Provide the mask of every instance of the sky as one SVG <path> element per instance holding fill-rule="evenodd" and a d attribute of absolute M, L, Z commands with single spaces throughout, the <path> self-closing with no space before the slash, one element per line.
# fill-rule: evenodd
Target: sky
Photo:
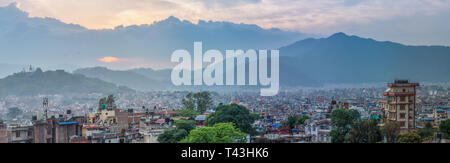
<path fill-rule="evenodd" d="M 330 35 L 337 32 L 343 32 L 364 37 L 368 37 L 383 41 L 387 40 L 410 45 L 445 45 L 450 46 L 450 6 L 450 0 L 312 0 L 188 0 L 63 0 L 0 0 L 0 6 L 5 6 L 13 2 L 17 3 L 19 8 L 27 12 L 34 17 L 52 17 L 67 23 L 78 24 L 90 29 L 98 29 L 113 28 L 120 25 L 133 25 L 148 24 L 165 19 L 170 16 L 174 16 L 183 20 L 188 20 L 194 22 L 201 20 L 226 21 L 237 23 L 255 24 L 265 28 L 279 28 L 284 30 L 323 35 Z"/>

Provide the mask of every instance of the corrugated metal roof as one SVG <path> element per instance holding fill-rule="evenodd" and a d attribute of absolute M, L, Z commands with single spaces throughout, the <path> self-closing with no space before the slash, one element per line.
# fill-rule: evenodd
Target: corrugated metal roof
<path fill-rule="evenodd" d="M 76 124 L 79 122 L 75 121 L 70 121 L 72 122 L 59 122 L 58 125 L 65 125 Z"/>

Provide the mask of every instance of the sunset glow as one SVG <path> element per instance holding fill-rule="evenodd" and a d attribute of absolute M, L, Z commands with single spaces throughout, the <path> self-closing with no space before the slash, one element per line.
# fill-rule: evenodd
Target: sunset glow
<path fill-rule="evenodd" d="M 279 28 L 284 30 L 325 35 L 330 35 L 337 32 L 343 32 L 377 39 L 394 41 L 407 44 L 448 45 L 448 35 L 441 35 L 448 32 L 450 24 L 446 19 L 450 14 L 450 0 L 399 0 L 395 1 L 387 0 L 319 0 L 315 1 L 305 0 L 251 0 L 226 1 L 214 0 L 144 0 L 45 0 L 1 0 L 0 6 L 6 6 L 15 2 L 19 8 L 27 12 L 32 17 L 48 17 L 55 18 L 63 22 L 77 24 L 90 29 L 112 29 L 121 25 L 125 26 L 147 24 L 151 24 L 156 21 L 160 21 L 172 16 L 195 23 L 199 20 L 224 21 L 238 23 L 255 24 L 264 28 Z M 406 31 L 424 35 L 420 39 L 400 37 L 407 35 Z"/>
<path fill-rule="evenodd" d="M 113 62 L 117 62 L 120 60 L 118 58 L 114 57 L 106 57 L 98 59 L 99 61 L 109 63 Z"/>

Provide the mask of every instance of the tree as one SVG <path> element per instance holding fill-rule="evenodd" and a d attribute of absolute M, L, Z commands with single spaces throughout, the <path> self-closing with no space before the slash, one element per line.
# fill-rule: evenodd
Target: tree
<path fill-rule="evenodd" d="M 109 95 L 106 100 L 106 104 L 110 107 L 115 107 L 115 99 L 114 95 Z"/>
<path fill-rule="evenodd" d="M 421 143 L 422 141 L 422 140 L 419 134 L 416 131 L 414 132 L 401 134 L 398 140 L 399 143 Z"/>
<path fill-rule="evenodd" d="M 166 130 L 161 134 L 158 136 L 157 141 L 160 143 L 176 143 L 183 139 L 184 138 L 188 135 L 188 133 L 187 131 L 183 129 L 179 129 L 171 128 Z"/>
<path fill-rule="evenodd" d="M 211 108 L 212 106 L 212 101 L 211 96 L 209 92 L 200 92 L 193 95 L 196 100 L 197 106 L 197 111 L 199 111 L 201 113 L 205 112 L 206 110 Z"/>
<path fill-rule="evenodd" d="M 261 118 L 263 117 L 259 114 L 255 113 L 250 113 L 250 114 L 253 118 L 254 119 L 256 120 Z"/>
<path fill-rule="evenodd" d="M 196 128 L 196 124 L 194 120 L 175 120 L 174 122 L 177 129 L 183 129 L 187 131 L 188 133 L 192 130 Z"/>
<path fill-rule="evenodd" d="M 177 116 L 187 117 L 191 119 L 195 119 L 196 116 L 200 114 L 200 113 L 193 110 L 187 109 L 184 109 L 177 111 L 181 113 L 177 114 Z"/>
<path fill-rule="evenodd" d="M 432 124 L 430 122 L 426 122 L 424 128 L 422 128 L 418 130 L 418 134 L 421 136 L 422 140 L 432 140 L 434 136 L 434 130 Z"/>
<path fill-rule="evenodd" d="M 177 120 L 173 123 L 175 123 L 176 128 L 172 128 L 165 130 L 162 134 L 158 136 L 158 142 L 163 143 L 176 143 L 183 139 L 188 135 L 190 131 L 196 128 L 195 121 L 191 120 Z"/>
<path fill-rule="evenodd" d="M 347 134 L 350 131 L 346 130 L 332 129 L 329 133 L 331 138 L 331 142 L 334 143 L 343 143 L 345 142 L 345 138 Z"/>
<path fill-rule="evenodd" d="M 373 119 L 365 119 L 357 122 L 353 125 L 349 133 L 349 139 L 348 141 L 352 143 L 375 143 L 381 141 L 381 131 L 378 126 L 377 121 Z"/>
<path fill-rule="evenodd" d="M 101 98 L 99 101 L 98 110 L 105 109 L 106 108 L 106 98 Z M 105 108 L 103 108 L 104 106 Z"/>
<path fill-rule="evenodd" d="M 331 123 L 333 126 L 340 127 L 350 127 L 354 122 L 360 118 L 360 115 L 358 111 L 356 110 L 352 110 L 337 109 L 333 110 L 330 116 L 331 118 Z"/>
<path fill-rule="evenodd" d="M 238 128 L 243 132 L 252 135 L 256 134 L 256 130 L 252 125 L 255 121 L 256 120 L 256 116 L 252 116 L 247 108 L 241 105 L 233 104 L 229 104 L 227 105 L 222 105 L 216 108 L 216 111 L 208 115 L 206 119 L 205 124 L 207 126 L 212 126 L 218 123 L 222 123 L 231 122 Z"/>
<path fill-rule="evenodd" d="M 334 143 L 344 143 L 347 136 L 354 122 L 360 118 L 360 113 L 356 110 L 352 110 L 337 109 L 333 110 L 330 116 L 331 118 L 331 125 L 335 128 L 330 132 L 331 140 Z"/>
<path fill-rule="evenodd" d="M 450 139 L 450 119 L 445 119 L 447 120 L 442 120 L 439 125 L 439 131 L 442 133 L 443 137 L 443 138 L 448 139 Z"/>
<path fill-rule="evenodd" d="M 105 109 L 102 107 L 115 107 L 115 99 L 114 95 L 109 95 L 108 97 L 102 98 L 99 100 L 99 103 L 98 110 Z"/>
<path fill-rule="evenodd" d="M 184 97 L 186 98 L 183 98 L 181 103 L 183 104 L 185 109 L 192 110 L 194 110 L 195 106 L 195 100 L 193 96 L 193 93 L 189 93 Z"/>
<path fill-rule="evenodd" d="M 304 124 L 305 120 L 309 119 L 310 118 L 306 115 L 302 116 L 294 115 L 290 115 L 292 116 L 289 116 L 287 120 L 284 123 L 284 125 L 289 127 L 290 130 L 294 129 L 297 125 L 299 125 Z"/>
<path fill-rule="evenodd" d="M 382 131 L 383 135 L 386 139 L 388 143 L 393 143 L 397 142 L 397 140 L 400 134 L 400 124 L 396 122 L 386 122 L 382 128 Z"/>
<path fill-rule="evenodd" d="M 218 124 L 214 124 L 214 126 L 210 127 L 203 127 L 192 130 L 186 138 L 180 141 L 182 143 L 230 143 L 237 142 L 241 143 L 245 142 L 246 138 L 245 134 L 242 132 L 237 128 L 233 126 L 233 123 L 216 123 Z"/>
<path fill-rule="evenodd" d="M 11 107 L 13 108 L 8 108 L 8 110 L 7 117 L 11 119 L 14 119 L 15 118 L 23 112 L 17 107 Z"/>
<path fill-rule="evenodd" d="M 197 111 L 201 113 L 205 112 L 206 110 L 212 107 L 212 101 L 211 96 L 209 92 L 199 92 L 197 93 L 188 93 L 185 98 L 182 99 L 182 103 L 186 109 L 193 110 Z"/>

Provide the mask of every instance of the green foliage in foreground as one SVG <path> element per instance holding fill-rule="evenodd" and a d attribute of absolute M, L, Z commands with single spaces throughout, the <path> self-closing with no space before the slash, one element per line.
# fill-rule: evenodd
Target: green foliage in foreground
<path fill-rule="evenodd" d="M 358 111 L 354 110 L 334 109 L 336 110 L 333 110 L 330 116 L 331 118 L 331 125 L 335 128 L 330 132 L 331 140 L 332 143 L 344 143 L 346 140 L 351 129 L 351 128 L 356 121 L 360 119 L 360 115 Z"/>
<path fill-rule="evenodd" d="M 212 126 L 218 123 L 222 123 L 231 122 L 238 128 L 243 132 L 252 135 L 256 134 L 256 130 L 252 125 L 255 121 L 257 118 L 257 116 L 250 114 L 249 110 L 245 107 L 241 105 L 234 104 L 230 104 L 228 105 L 222 105 L 216 108 L 216 111 L 210 114 L 209 115 L 206 120 L 205 123 L 206 126 Z"/>
<path fill-rule="evenodd" d="M 442 133 L 443 137 L 443 138 L 448 139 L 450 139 L 450 119 L 446 119 L 448 120 L 444 120 L 440 122 L 439 127 L 439 131 Z"/>
<path fill-rule="evenodd" d="M 415 131 L 415 132 L 401 134 L 398 140 L 399 143 L 420 143 L 422 142 L 422 138 L 421 137 L 418 133 L 418 132 Z"/>
<path fill-rule="evenodd" d="M 188 135 L 188 133 L 187 131 L 183 129 L 179 129 L 171 128 L 166 130 L 161 134 L 158 136 L 157 141 L 160 143 L 176 143 L 183 139 L 184 138 Z"/>
<path fill-rule="evenodd" d="M 180 143 L 231 143 L 235 142 L 244 143 L 246 139 L 246 134 L 242 132 L 238 129 L 233 126 L 233 123 L 218 123 L 211 127 L 203 127 L 192 130 L 187 137 L 180 141 Z"/>
<path fill-rule="evenodd" d="M 382 140 L 381 131 L 375 119 L 364 119 L 355 123 L 352 127 L 349 133 L 349 136 L 348 141 L 352 143 L 376 143 Z"/>
<path fill-rule="evenodd" d="M 165 130 L 162 134 L 158 136 L 158 142 L 163 143 L 176 143 L 183 139 L 188 135 L 190 131 L 196 128 L 195 121 L 193 120 L 177 120 L 173 123 L 175 123 L 176 128 L 172 128 Z"/>
<path fill-rule="evenodd" d="M 386 138 L 388 144 L 389 143 L 396 143 L 400 135 L 400 124 L 396 122 L 386 122 L 382 128 L 382 132 L 384 137 Z"/>
<path fill-rule="evenodd" d="M 421 136 L 422 140 L 422 141 L 429 140 L 433 140 L 435 131 L 434 130 L 432 124 L 429 122 L 427 122 L 424 127 L 425 128 L 422 128 L 418 130 L 418 134 Z"/>
<path fill-rule="evenodd" d="M 177 129 L 181 129 L 185 130 L 189 133 L 192 130 L 196 128 L 196 124 L 194 120 L 175 120 L 174 123 Z"/>

